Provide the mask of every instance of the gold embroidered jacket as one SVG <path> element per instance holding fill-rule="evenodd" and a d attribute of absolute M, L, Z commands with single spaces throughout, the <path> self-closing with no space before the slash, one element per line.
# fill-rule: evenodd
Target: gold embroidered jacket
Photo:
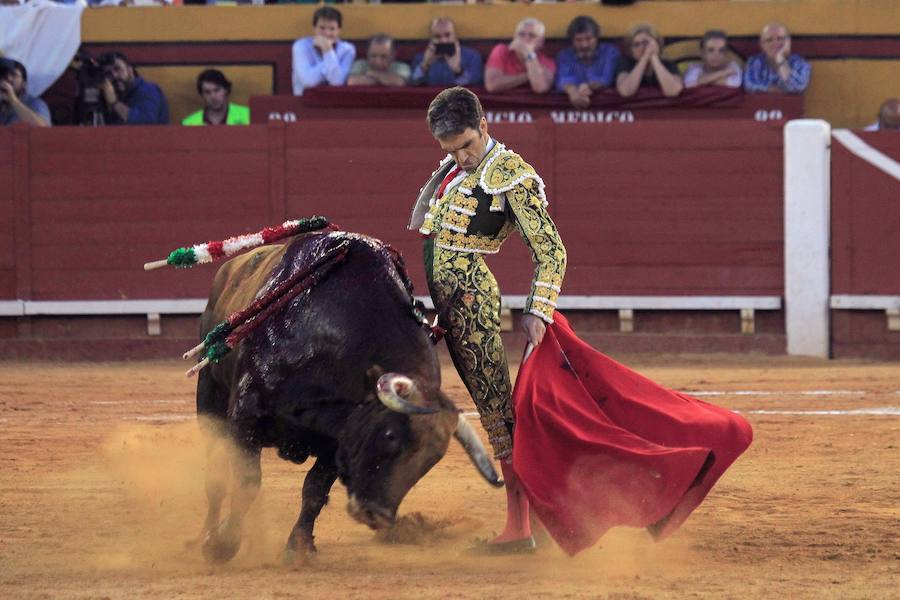
<path fill-rule="evenodd" d="M 418 228 L 421 233 L 434 236 L 437 247 L 462 252 L 491 254 L 497 252 L 514 226 L 531 250 L 536 267 L 530 294 L 525 303 L 525 311 L 551 323 L 565 271 L 566 252 L 555 226 L 546 209 L 547 203 L 543 182 L 534 169 L 519 156 L 498 142 L 491 149 L 473 173 L 460 173 L 447 187 L 442 198 L 435 198 L 435 188 L 454 165 L 449 156 L 443 161 L 421 192 L 410 223 L 410 229 Z"/>

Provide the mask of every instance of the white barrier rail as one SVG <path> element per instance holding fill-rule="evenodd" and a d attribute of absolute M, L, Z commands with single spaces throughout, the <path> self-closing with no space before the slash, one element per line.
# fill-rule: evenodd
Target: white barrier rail
<path fill-rule="evenodd" d="M 755 310 L 780 310 L 783 301 L 777 296 L 561 296 L 558 301 L 558 308 L 565 310 L 618 310 L 621 332 L 633 332 L 634 310 L 739 310 L 741 314 L 741 333 L 755 333 Z M 146 314 L 148 319 L 148 334 L 160 335 L 160 314 L 201 314 L 206 306 L 206 299 L 144 299 L 137 300 L 81 301 L 26 301 L 20 300 L 0 301 L 0 317 L 47 316 L 70 316 L 127 315 Z M 526 301 L 526 295 L 509 295 L 502 298 L 502 310 L 523 309 Z M 431 297 L 418 295 L 417 299 L 429 309 L 434 309 Z"/>

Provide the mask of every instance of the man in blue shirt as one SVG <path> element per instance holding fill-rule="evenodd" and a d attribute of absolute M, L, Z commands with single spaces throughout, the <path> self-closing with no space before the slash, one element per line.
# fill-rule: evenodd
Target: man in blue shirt
<path fill-rule="evenodd" d="M 483 82 L 483 60 L 478 52 L 470 48 L 461 47 L 455 32 L 455 24 L 448 17 L 437 17 L 430 26 L 431 39 L 425 51 L 416 55 L 412 62 L 412 84 L 439 87 L 479 85 Z"/>
<path fill-rule="evenodd" d="M 600 28 L 597 22 L 591 17 L 582 15 L 577 17 L 569 24 L 567 33 L 571 46 L 561 51 L 557 58 L 557 90 L 566 92 L 573 106 L 577 108 L 589 107 L 591 95 L 598 89 L 610 86 L 614 84 L 616 65 L 621 52 L 612 44 L 599 44 Z"/>
<path fill-rule="evenodd" d="M 294 95 L 302 95 L 304 89 L 324 84 L 335 86 L 342 86 L 346 84 L 356 54 L 355 45 L 339 39 L 342 25 L 342 14 L 336 9 L 326 6 L 316 10 L 313 15 L 314 35 L 296 40 L 292 49 L 292 85 Z"/>
<path fill-rule="evenodd" d="M 762 52 L 751 57 L 746 64 L 744 79 L 744 90 L 753 93 L 802 93 L 808 86 L 812 68 L 802 57 L 791 53 L 791 39 L 787 28 L 779 23 L 770 23 L 763 28 L 760 37 L 760 45 Z"/>
<path fill-rule="evenodd" d="M 167 101 L 161 90 L 156 84 L 146 81 L 140 77 L 125 55 L 119 52 L 108 52 L 100 57 L 99 62 L 106 72 L 107 77 L 100 86 L 107 108 L 106 123 L 112 125 L 164 125 L 169 123 L 169 111 Z"/>
<path fill-rule="evenodd" d="M 6 58 L 0 58 L 0 126 L 5 126 L 17 123 L 24 123 L 35 126 L 48 127 L 51 123 L 50 113 L 46 104 L 39 98 L 30 95 L 26 92 L 27 70 L 21 62 Z"/>

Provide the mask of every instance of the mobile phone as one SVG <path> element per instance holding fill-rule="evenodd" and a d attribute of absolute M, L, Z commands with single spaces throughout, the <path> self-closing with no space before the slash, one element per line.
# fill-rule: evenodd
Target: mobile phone
<path fill-rule="evenodd" d="M 456 51 L 455 43 L 439 43 L 435 45 L 435 54 L 450 57 L 454 55 Z"/>

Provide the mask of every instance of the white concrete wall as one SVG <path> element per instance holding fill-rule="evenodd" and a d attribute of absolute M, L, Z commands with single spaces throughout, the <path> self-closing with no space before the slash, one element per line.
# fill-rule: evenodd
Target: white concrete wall
<path fill-rule="evenodd" d="M 784 129 L 784 160 L 785 294 L 787 354 L 829 357 L 830 339 L 829 299 L 830 295 L 830 155 L 831 126 L 823 120 L 802 119 L 789 122 Z"/>

